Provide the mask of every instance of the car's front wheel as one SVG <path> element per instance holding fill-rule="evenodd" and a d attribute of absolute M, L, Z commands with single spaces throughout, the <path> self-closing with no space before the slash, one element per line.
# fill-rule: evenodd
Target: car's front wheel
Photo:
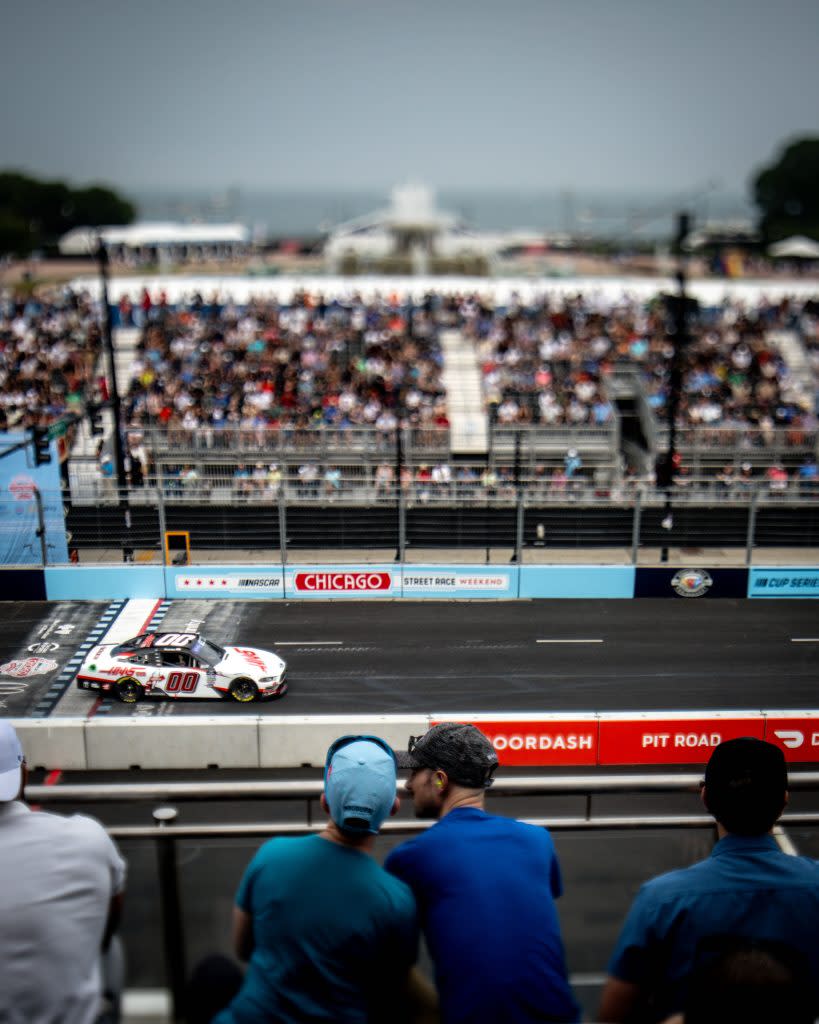
<path fill-rule="evenodd" d="M 117 681 L 115 688 L 116 693 L 119 700 L 126 703 L 134 703 L 143 696 L 144 690 L 141 684 L 136 680 L 130 677 L 126 677 Z"/>
<path fill-rule="evenodd" d="M 258 696 L 258 689 L 255 683 L 251 679 L 245 678 L 238 678 L 231 682 L 228 692 L 233 699 L 239 702 L 249 702 L 255 700 Z"/>

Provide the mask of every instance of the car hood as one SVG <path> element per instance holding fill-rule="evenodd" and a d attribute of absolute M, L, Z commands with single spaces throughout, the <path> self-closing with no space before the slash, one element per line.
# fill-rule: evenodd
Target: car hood
<path fill-rule="evenodd" d="M 279 675 L 284 668 L 285 662 L 272 652 L 256 648 L 244 646 L 240 647 L 227 647 L 225 656 L 216 667 L 220 673 L 229 674 L 236 674 L 245 673 L 254 678 Z"/>

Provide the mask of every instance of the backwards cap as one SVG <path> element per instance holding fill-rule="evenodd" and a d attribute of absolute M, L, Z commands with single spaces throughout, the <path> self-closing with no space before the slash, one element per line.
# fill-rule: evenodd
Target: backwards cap
<path fill-rule="evenodd" d="M 16 799 L 20 791 L 22 768 L 24 757 L 23 751 L 18 737 L 14 729 L 7 720 L 3 719 L 0 722 L 0 802 L 6 802 Z"/>
<path fill-rule="evenodd" d="M 407 752 L 398 752 L 399 768 L 426 768 L 443 770 L 454 783 L 471 788 L 490 788 L 492 781 L 492 776 L 498 765 L 498 757 L 489 739 L 473 725 L 449 722 L 435 725 L 423 736 L 411 738 Z"/>
<path fill-rule="evenodd" d="M 328 750 L 325 766 L 324 791 L 332 820 L 343 831 L 353 834 L 377 834 L 383 821 L 388 817 L 396 798 L 396 757 L 391 747 L 379 737 L 348 735 L 336 740 Z"/>

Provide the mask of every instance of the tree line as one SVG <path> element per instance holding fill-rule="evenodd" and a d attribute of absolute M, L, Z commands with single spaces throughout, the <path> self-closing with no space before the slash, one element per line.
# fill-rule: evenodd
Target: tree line
<path fill-rule="evenodd" d="M 73 228 L 131 224 L 137 213 L 135 205 L 112 189 L 96 184 L 75 188 L 62 181 L 43 181 L 15 171 L 1 171 L 0 176 L 0 254 L 25 256 L 35 251 L 55 252 L 60 237 Z"/>

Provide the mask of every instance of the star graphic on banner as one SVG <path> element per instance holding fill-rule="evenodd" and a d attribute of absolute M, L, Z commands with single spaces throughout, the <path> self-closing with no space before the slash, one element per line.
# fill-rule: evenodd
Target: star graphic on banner
<path fill-rule="evenodd" d="M 198 580 L 197 578 L 197 586 L 201 586 L 202 585 L 202 581 L 200 577 Z"/>

